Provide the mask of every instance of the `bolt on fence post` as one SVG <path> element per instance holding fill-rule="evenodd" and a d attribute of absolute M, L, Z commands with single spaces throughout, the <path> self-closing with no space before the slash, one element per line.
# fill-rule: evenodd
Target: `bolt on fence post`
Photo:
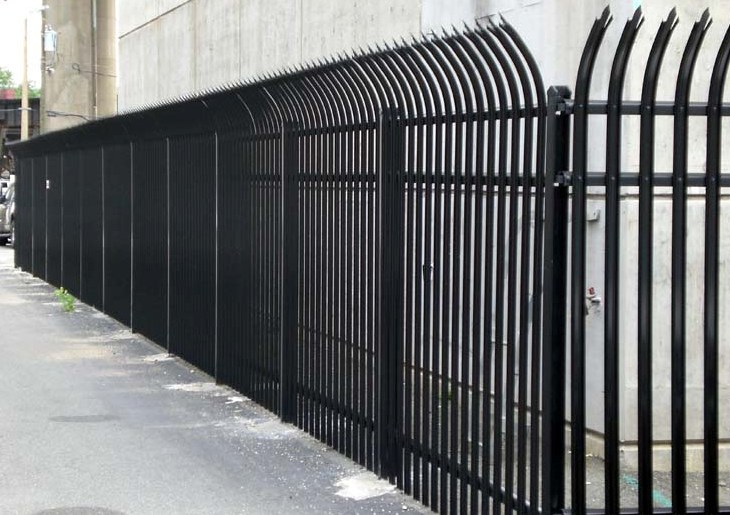
<path fill-rule="evenodd" d="M 543 428 L 542 433 L 543 463 L 542 477 L 543 485 L 542 513 L 547 514 L 559 513 L 565 506 L 565 410 L 566 397 L 565 386 L 567 319 L 567 262 L 569 183 L 570 119 L 567 101 L 571 94 L 567 87 L 551 87 L 548 92 L 545 199 L 545 238 L 543 303 L 544 307 L 543 328 L 544 347 L 543 370 Z"/>
<path fill-rule="evenodd" d="M 297 124 L 285 121 L 282 125 L 281 144 L 281 253 L 281 284 L 280 315 L 281 319 L 280 342 L 280 416 L 283 421 L 293 423 L 296 419 L 296 383 L 298 372 L 298 272 L 299 243 L 298 238 L 298 156 L 298 145 Z"/>
<path fill-rule="evenodd" d="M 378 126 L 378 142 L 379 154 L 377 174 L 377 211 L 378 215 L 377 268 L 377 338 L 376 349 L 377 403 L 376 437 L 380 476 L 394 483 L 399 472 L 402 455 L 396 436 L 398 431 L 400 410 L 398 389 L 402 387 L 400 377 L 402 347 L 403 265 L 403 192 L 404 158 L 402 128 L 398 122 L 398 111 L 394 109 L 383 109 L 379 115 Z"/>

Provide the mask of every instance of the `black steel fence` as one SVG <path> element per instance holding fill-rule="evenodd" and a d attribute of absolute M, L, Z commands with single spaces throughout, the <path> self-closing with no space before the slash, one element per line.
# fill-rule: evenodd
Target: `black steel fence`
<path fill-rule="evenodd" d="M 571 458 L 571 504 L 579 511 L 586 506 L 586 404 L 603 401 L 606 513 L 617 513 L 621 507 L 621 426 L 635 425 L 638 451 L 637 507 L 628 511 L 635 513 L 653 513 L 656 505 L 654 462 L 658 442 L 669 443 L 671 450 L 671 513 L 729 513 L 719 503 L 719 427 L 730 406 L 728 398 L 719 398 L 719 367 L 727 351 L 728 336 L 721 337 L 719 299 L 724 281 L 719 266 L 720 230 L 720 192 L 728 180 L 721 172 L 721 121 L 730 111 L 723 103 L 723 93 L 730 55 L 730 28 L 725 34 L 717 53 L 706 102 L 690 103 L 690 85 L 703 41 L 712 21 L 706 10 L 692 27 L 675 76 L 661 76 L 662 63 L 678 18 L 674 9 L 661 24 L 652 45 L 645 68 L 640 102 L 624 100 L 624 79 L 636 37 L 643 22 L 641 9 L 626 23 L 614 57 L 606 102 L 589 100 L 594 63 L 611 18 L 607 9 L 594 25 L 580 63 L 575 98 L 567 111 L 573 114 L 572 172 L 560 174 L 558 218 L 567 217 L 567 195 L 572 197 L 570 298 Z M 601 195 L 605 203 L 604 260 L 603 399 L 586 398 L 586 302 L 587 224 L 587 196 Z M 688 447 L 701 446 L 701 508 L 688 507 Z M 597 149 L 605 155 L 605 172 L 590 172 L 589 121 L 600 116 L 605 119 L 605 143 Z M 705 172 L 689 173 L 689 117 L 701 117 L 700 135 L 691 141 L 705 152 Z M 656 165 L 658 118 L 671 117 L 671 128 L 662 124 L 662 136 L 671 138 L 671 173 L 663 173 Z M 639 138 L 638 171 L 622 170 L 623 139 Z M 660 79 L 676 83 L 673 102 L 657 102 L 657 91 Z M 619 388 L 621 375 L 636 377 L 635 398 L 623 398 Z M 638 211 L 636 231 L 620 221 L 629 203 L 633 203 Z M 699 215 L 690 220 L 688 208 L 688 190 L 695 186 Z M 688 241 L 704 231 L 704 252 L 688 252 Z M 662 414 L 664 425 L 653 420 L 659 409 L 655 398 L 670 405 Z M 670 298 L 665 312 L 656 308 L 663 303 L 653 294 L 660 289 Z M 623 346 L 633 350 L 634 368 L 621 359 Z M 629 262 L 621 259 L 620 248 L 629 253 L 633 242 L 637 247 Z M 635 406 L 632 420 L 627 420 L 621 404 Z M 688 362 L 697 373 L 701 387 L 688 377 Z M 690 417 L 687 407 L 690 395 L 699 405 Z M 689 434 L 688 423 L 696 416 L 702 423 Z M 638 128 L 629 131 L 628 117 L 639 117 Z M 621 303 L 637 303 L 633 314 L 621 309 Z M 632 338 L 621 333 L 622 323 L 632 327 Z M 659 269 L 664 265 L 661 254 L 670 255 L 667 271 Z M 700 314 L 692 332 L 687 318 Z M 655 385 L 669 381 L 669 395 Z M 667 220 L 655 219 L 656 212 L 667 215 Z M 633 283 L 636 289 L 623 290 L 625 283 Z M 559 245 L 565 246 L 565 234 L 560 234 Z M 657 199 L 671 208 L 662 211 Z M 667 363 L 660 370 L 656 363 Z"/>
<path fill-rule="evenodd" d="M 16 265 L 61 287 L 247 395 L 442 513 L 561 513 L 569 505 L 576 514 L 586 511 L 586 403 L 604 405 L 605 465 L 602 513 L 619 513 L 620 493 L 619 375 L 620 371 L 619 300 L 635 294 L 639 301 L 638 330 L 638 512 L 653 512 L 652 435 L 652 205 L 656 185 L 672 189 L 672 501 L 676 513 L 685 513 L 685 279 L 687 186 L 702 186 L 707 201 L 705 271 L 705 513 L 730 513 L 719 508 L 718 236 L 720 176 L 720 121 L 730 110 L 721 100 L 730 51 L 728 35 L 718 55 L 708 104 L 689 104 L 688 90 L 696 55 L 708 24 L 706 15 L 695 26 L 683 58 L 675 103 L 655 102 L 659 67 L 676 18 L 673 12 L 663 24 L 650 54 L 641 103 L 622 100 L 625 66 L 642 19 L 640 10 L 627 25 L 616 53 L 607 101 L 588 102 L 594 60 L 610 18 L 607 10 L 592 29 L 580 66 L 575 102 L 566 88 L 545 90 L 537 64 L 514 29 L 506 22 L 350 56 L 36 138 L 15 147 L 18 190 Z M 605 198 L 605 393 L 600 398 L 586 398 L 586 201 L 589 192 Z M 639 292 L 619 292 L 620 213 L 624 188 L 639 188 Z M 671 176 L 654 171 L 654 118 L 663 114 L 674 117 L 675 167 Z M 686 173 L 687 116 L 707 119 L 707 174 Z M 620 169 L 622 116 L 641 118 L 641 163 L 638 175 Z M 587 172 L 588 118 L 606 117 L 606 172 Z M 566 481 L 566 419 L 570 420 L 571 475 Z"/>

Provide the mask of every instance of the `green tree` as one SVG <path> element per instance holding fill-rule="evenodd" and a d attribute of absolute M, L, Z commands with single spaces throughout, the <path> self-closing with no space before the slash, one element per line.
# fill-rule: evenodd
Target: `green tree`
<path fill-rule="evenodd" d="M 0 66 L 0 89 L 11 89 L 15 90 L 16 98 L 20 98 L 22 94 L 22 86 L 14 82 L 12 72 Z M 41 94 L 41 89 L 36 86 L 31 80 L 28 85 L 29 93 L 29 98 L 39 98 Z"/>
<path fill-rule="evenodd" d="M 39 98 L 41 95 L 41 89 L 36 87 L 35 83 L 29 80 L 28 87 L 28 94 L 29 98 Z M 21 98 L 22 94 L 22 86 L 15 86 L 15 92 L 16 98 Z"/>
<path fill-rule="evenodd" d="M 0 88 L 14 88 L 15 86 L 13 79 L 12 72 L 0 66 Z"/>

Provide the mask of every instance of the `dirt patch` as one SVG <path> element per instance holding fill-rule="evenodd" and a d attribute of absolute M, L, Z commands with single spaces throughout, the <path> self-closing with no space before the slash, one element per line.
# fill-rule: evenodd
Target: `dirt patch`
<path fill-rule="evenodd" d="M 63 349 L 48 355 L 47 358 L 52 361 L 73 361 L 85 359 L 110 359 L 113 355 L 112 351 L 108 348 L 96 345 L 81 343 L 75 343 L 77 344 L 72 344 Z"/>

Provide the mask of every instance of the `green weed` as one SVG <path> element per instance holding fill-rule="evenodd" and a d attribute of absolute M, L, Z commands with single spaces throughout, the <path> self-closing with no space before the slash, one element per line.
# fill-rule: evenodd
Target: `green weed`
<path fill-rule="evenodd" d="M 61 288 L 57 290 L 56 289 L 55 294 L 61 304 L 63 311 L 69 313 L 75 311 L 75 303 L 76 299 L 64 288 Z"/>

